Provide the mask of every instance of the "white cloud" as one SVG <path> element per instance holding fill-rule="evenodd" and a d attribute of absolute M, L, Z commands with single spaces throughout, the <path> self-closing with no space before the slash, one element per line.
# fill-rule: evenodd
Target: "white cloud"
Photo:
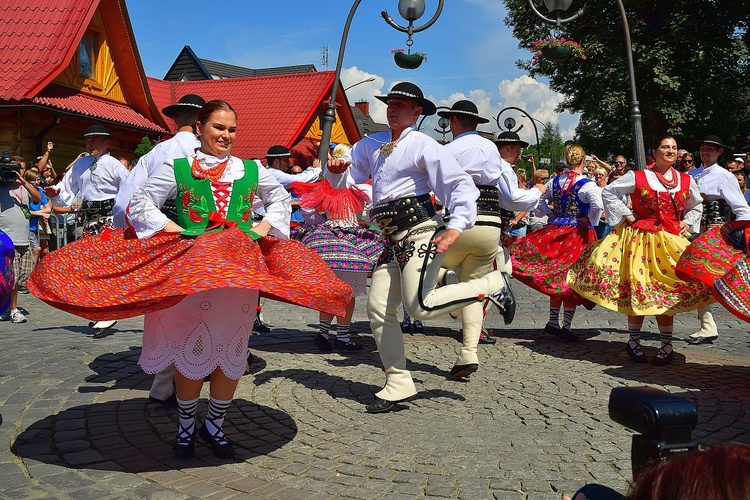
<path fill-rule="evenodd" d="M 501 110 L 510 106 L 521 108 L 537 120 L 537 128 L 541 138 L 544 122 L 559 125 L 563 140 L 572 139 L 580 116 L 567 113 L 556 113 L 555 108 L 563 99 L 562 95 L 553 91 L 545 84 L 526 75 L 511 80 L 503 80 L 497 86 L 497 94 L 493 95 L 490 91 L 483 89 L 473 89 L 466 94 L 462 92 L 455 92 L 447 96 L 426 95 L 437 105 L 449 107 L 458 100 L 469 99 L 477 105 L 480 115 L 486 117 L 491 122 L 479 126 L 479 130 L 497 133 L 498 129 L 495 119 Z M 386 123 L 386 105 L 373 97 L 377 95 L 384 95 L 396 82 L 387 83 L 383 77 L 352 67 L 342 69 L 341 79 L 344 89 L 370 78 L 375 78 L 372 82 L 361 83 L 349 89 L 347 93 L 350 104 L 363 100 L 370 102 L 370 114 L 375 122 Z M 506 110 L 501 117 L 501 122 L 508 117 L 516 118 L 516 128 L 523 125 L 519 133 L 520 137 L 533 145 L 536 141 L 534 130 L 530 120 L 515 110 Z M 435 132 L 438 116 L 426 118 L 421 130 L 437 138 L 442 134 Z"/>

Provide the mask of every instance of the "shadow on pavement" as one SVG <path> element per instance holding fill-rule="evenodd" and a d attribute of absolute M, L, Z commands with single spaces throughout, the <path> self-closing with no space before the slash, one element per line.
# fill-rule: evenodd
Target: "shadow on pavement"
<path fill-rule="evenodd" d="M 136 473 L 200 467 L 232 462 L 215 458 L 209 446 L 197 438 L 195 459 L 184 461 L 174 459 L 172 451 L 172 442 L 176 433 L 178 418 L 176 409 L 169 409 L 150 403 L 143 397 L 119 401 L 111 401 L 76 407 L 54 414 L 31 424 L 12 444 L 11 451 L 20 458 L 79 469 L 114 470 Z M 291 417 L 285 412 L 237 398 L 230 407 L 224 427 L 225 432 L 235 445 L 237 463 L 270 453 L 292 441 L 297 433 L 297 426 Z M 200 422 L 208 410 L 204 400 L 200 402 L 198 412 Z"/>
<path fill-rule="evenodd" d="M 709 358 L 715 354 L 708 352 L 683 352 L 677 347 L 674 361 L 670 365 L 661 367 L 650 364 L 634 364 L 625 351 L 627 335 L 623 335 L 623 342 L 592 339 L 583 340 L 586 335 L 600 330 L 578 330 L 582 340 L 576 343 L 565 342 L 552 336 L 529 330 L 519 330 L 514 337 L 531 339 L 517 344 L 536 353 L 568 360 L 596 363 L 604 366 L 601 372 L 623 381 L 622 385 L 646 385 L 666 388 L 669 392 L 683 396 L 696 406 L 699 422 L 693 436 L 703 444 L 732 441 L 750 442 L 750 428 L 747 423 L 747 415 L 750 411 L 748 404 L 750 393 L 750 366 L 732 364 L 732 359 L 725 356 L 717 356 L 715 361 Z M 659 336 L 655 335 L 642 347 L 649 361 L 655 357 L 659 346 Z M 701 363 L 689 361 L 691 355 L 704 357 Z"/>

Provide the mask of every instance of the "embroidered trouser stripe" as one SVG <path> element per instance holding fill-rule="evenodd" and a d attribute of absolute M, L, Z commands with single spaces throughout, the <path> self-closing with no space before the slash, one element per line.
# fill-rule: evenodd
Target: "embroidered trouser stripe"
<path fill-rule="evenodd" d="M 478 296 L 491 294 L 505 286 L 501 272 L 494 271 L 480 278 L 435 289 L 438 273 L 445 254 L 435 254 L 425 258 L 435 230 L 443 222 L 433 219 L 417 226 L 410 231 L 415 235 L 407 237 L 405 232 L 394 234 L 400 243 L 394 259 L 381 263 L 374 269 L 367 306 L 368 317 L 386 375 L 385 388 L 375 395 L 390 402 L 416 395 L 416 389 L 406 365 L 404 342 L 396 310 L 403 300 L 404 309 L 414 318 L 423 320 L 433 318 L 461 308 L 477 300 Z"/>

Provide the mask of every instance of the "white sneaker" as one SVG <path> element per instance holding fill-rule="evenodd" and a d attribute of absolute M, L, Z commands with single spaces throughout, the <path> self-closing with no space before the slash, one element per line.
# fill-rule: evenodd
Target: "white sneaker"
<path fill-rule="evenodd" d="M 10 313 L 10 318 L 12 323 L 24 323 L 28 320 L 27 319 L 19 309 L 13 309 Z"/>

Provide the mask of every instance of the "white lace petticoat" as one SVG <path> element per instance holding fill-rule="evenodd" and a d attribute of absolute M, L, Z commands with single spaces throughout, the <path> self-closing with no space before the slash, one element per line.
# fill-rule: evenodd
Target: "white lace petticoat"
<path fill-rule="evenodd" d="M 182 375 L 193 380 L 203 379 L 219 367 L 228 378 L 238 380 L 247 370 L 247 347 L 256 313 L 258 291 L 238 289 L 216 289 L 189 295 L 174 307 L 145 315 L 142 353 L 138 363 L 146 373 L 156 373 L 173 364 Z"/>

